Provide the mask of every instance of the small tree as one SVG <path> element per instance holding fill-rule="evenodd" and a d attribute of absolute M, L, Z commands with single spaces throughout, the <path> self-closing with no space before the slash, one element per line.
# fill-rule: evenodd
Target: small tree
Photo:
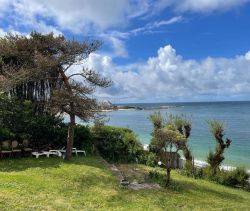
<path fill-rule="evenodd" d="M 211 152 L 210 150 L 208 157 L 207 156 L 207 161 L 209 164 L 211 169 L 214 171 L 218 170 L 220 166 L 224 159 L 224 153 L 225 149 L 229 147 L 232 141 L 231 139 L 227 138 L 225 140 L 223 139 L 224 133 L 224 129 L 223 124 L 215 120 L 210 120 L 212 121 L 208 121 L 208 123 L 210 126 L 210 131 L 214 137 L 214 138 L 216 141 L 216 147 L 215 152 Z"/>
<path fill-rule="evenodd" d="M 76 115 L 85 121 L 95 116 L 99 109 L 98 103 L 92 95 L 96 87 L 107 87 L 112 83 L 108 79 L 101 77 L 100 74 L 93 70 L 80 67 L 77 72 L 72 72 L 68 70 L 74 65 L 80 65 L 84 59 L 88 58 L 89 55 L 99 49 L 101 44 L 99 41 L 86 41 L 80 42 L 73 40 L 66 40 L 64 36 L 55 37 L 52 33 L 47 35 L 43 35 L 39 33 L 33 32 L 29 37 L 14 35 L 8 35 L 0 39 L 0 75 L 1 89 L 10 95 L 14 95 L 20 99 L 28 99 L 34 102 L 45 103 L 48 110 L 55 114 L 61 113 L 69 115 L 69 120 L 66 155 L 65 159 L 69 160 L 71 157 L 73 144 Z"/>
<path fill-rule="evenodd" d="M 166 118 L 162 117 L 161 113 L 156 113 L 149 116 L 154 126 L 154 130 L 153 135 L 152 144 L 162 159 L 163 157 L 165 161 L 166 171 L 166 186 L 169 184 L 170 180 L 170 175 L 172 168 L 173 154 L 176 153 L 183 148 L 183 146 L 187 140 L 185 136 L 181 134 L 172 120 L 173 120 L 171 116 L 169 116 Z"/>
<path fill-rule="evenodd" d="M 154 147 L 155 137 L 154 133 L 159 129 L 165 127 L 163 126 L 167 123 L 175 126 L 178 131 L 185 137 L 187 141 L 183 143 L 180 147 L 186 160 L 186 165 L 185 163 L 186 168 L 191 168 L 193 165 L 193 156 L 190 148 L 188 145 L 188 138 L 190 137 L 192 128 L 191 121 L 184 115 L 168 115 L 167 119 L 163 118 L 160 112 L 156 112 L 153 114 L 151 114 L 149 118 L 153 124 L 154 131 L 152 133 L 152 138 L 150 146 L 151 151 L 155 151 L 156 153 L 156 148 Z"/>

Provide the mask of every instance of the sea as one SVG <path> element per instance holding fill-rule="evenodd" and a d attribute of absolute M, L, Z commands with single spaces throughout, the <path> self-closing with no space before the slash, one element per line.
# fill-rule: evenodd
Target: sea
<path fill-rule="evenodd" d="M 238 167 L 244 167 L 250 170 L 250 102 L 189 102 L 187 103 L 145 103 L 123 104 L 122 105 L 143 107 L 143 110 L 123 110 L 108 112 L 106 112 L 106 124 L 114 126 L 130 128 L 137 134 L 138 138 L 142 144 L 149 144 L 151 139 L 152 125 L 149 119 L 150 114 L 160 111 L 163 115 L 170 114 L 183 114 L 192 121 L 192 128 L 191 135 L 189 139 L 189 144 L 196 161 L 205 161 L 209 151 L 214 151 L 216 142 L 209 130 L 208 120 L 217 120 L 223 123 L 225 129 L 224 136 L 233 140 L 229 148 L 225 150 L 225 159 L 222 165 Z"/>

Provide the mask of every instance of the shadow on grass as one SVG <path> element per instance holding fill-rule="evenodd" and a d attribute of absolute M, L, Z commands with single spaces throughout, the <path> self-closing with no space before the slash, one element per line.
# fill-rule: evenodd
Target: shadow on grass
<path fill-rule="evenodd" d="M 0 173 L 3 172 L 15 172 L 22 171 L 33 168 L 39 168 L 43 169 L 50 168 L 57 168 L 64 164 L 84 165 L 103 169 L 105 168 L 104 163 L 96 157 L 92 156 L 86 156 L 88 157 L 83 156 L 79 157 L 74 157 L 69 161 L 63 160 L 62 158 L 54 157 L 47 158 L 45 157 L 37 158 L 39 159 L 33 158 L 26 158 L 6 159 L 1 159 L 0 162 Z"/>

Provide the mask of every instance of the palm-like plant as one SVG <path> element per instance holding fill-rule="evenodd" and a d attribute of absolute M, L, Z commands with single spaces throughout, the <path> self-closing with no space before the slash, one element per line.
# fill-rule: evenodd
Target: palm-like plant
<path fill-rule="evenodd" d="M 225 149 L 229 147 L 232 141 L 231 139 L 227 138 L 225 139 L 223 138 L 224 134 L 224 128 L 223 124 L 215 120 L 211 120 L 207 122 L 210 126 L 210 131 L 214 137 L 216 141 L 216 147 L 215 152 L 211 152 L 210 150 L 208 157 L 207 156 L 207 161 L 209 164 L 211 169 L 217 170 L 223 161 L 225 159 L 223 154 L 224 154 Z"/>

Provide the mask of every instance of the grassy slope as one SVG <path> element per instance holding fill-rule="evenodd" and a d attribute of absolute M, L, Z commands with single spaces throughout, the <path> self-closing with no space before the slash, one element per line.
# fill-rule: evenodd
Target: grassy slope
<path fill-rule="evenodd" d="M 172 174 L 176 184 L 178 184 L 178 189 L 174 190 L 143 190 L 135 191 L 121 188 L 115 177 L 110 173 L 102 162 L 96 158 L 92 157 L 85 157 L 83 158 L 75 158 L 70 162 L 65 162 L 56 158 L 5 160 L 0 160 L 0 210 L 27 209 L 34 210 L 250 210 L 250 193 L 235 189 L 229 188 L 201 180 L 195 180 L 179 175 L 176 171 Z"/>

